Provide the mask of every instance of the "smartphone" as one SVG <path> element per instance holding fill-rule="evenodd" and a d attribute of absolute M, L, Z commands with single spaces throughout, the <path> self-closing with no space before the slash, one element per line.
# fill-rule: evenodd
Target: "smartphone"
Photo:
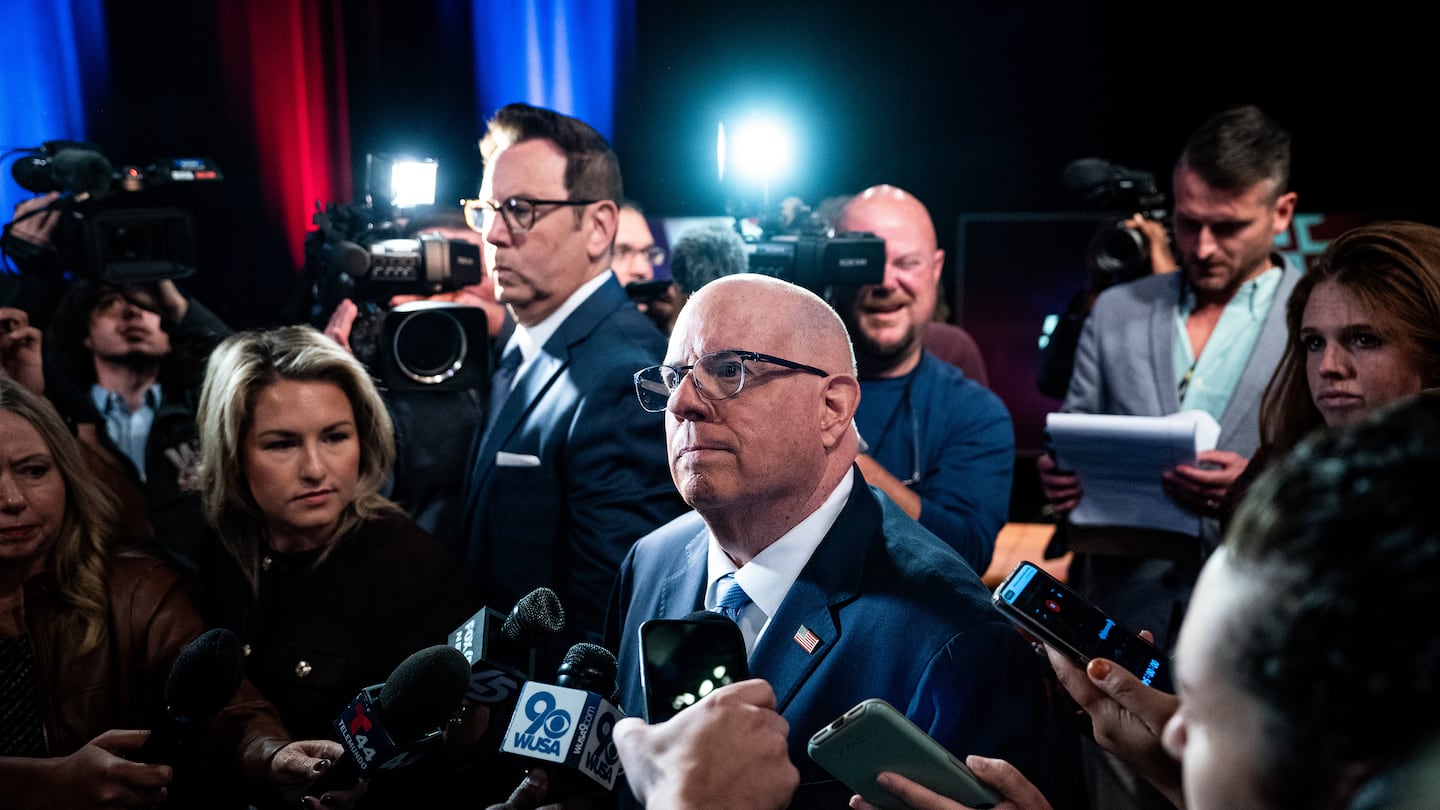
<path fill-rule="evenodd" d="M 905 810 L 909 807 L 877 784 L 876 777 L 883 771 L 898 773 L 943 796 L 975 808 L 992 808 L 1004 798 L 979 780 L 968 767 L 893 706 L 881 699 L 868 699 L 860 703 L 814 734 L 808 742 L 807 751 L 814 761 L 867 801 L 883 810 Z"/>
<path fill-rule="evenodd" d="M 629 299 L 637 303 L 653 301 L 662 298 L 668 290 L 672 282 L 669 278 L 630 282 L 624 286 Z"/>
<path fill-rule="evenodd" d="M 668 719 L 720 687 L 749 677 L 745 642 L 738 625 L 723 615 L 707 611 L 697 611 L 682 619 L 656 619 L 643 622 L 640 628 L 641 679 L 646 701 L 646 721 L 654 724 Z"/>
<path fill-rule="evenodd" d="M 1093 658 L 1106 658 L 1133 672 L 1144 684 L 1173 693 L 1169 657 L 1133 630 L 1116 622 L 1097 607 L 1032 562 L 1025 561 L 1018 564 L 994 592 L 993 601 L 998 609 L 1041 640 L 1059 650 L 1083 667 Z"/>

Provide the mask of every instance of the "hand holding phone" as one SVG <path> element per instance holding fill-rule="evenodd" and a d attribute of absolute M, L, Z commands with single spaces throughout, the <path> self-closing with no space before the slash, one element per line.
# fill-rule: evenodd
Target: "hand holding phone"
<path fill-rule="evenodd" d="M 735 623 L 723 615 L 707 611 L 697 611 L 681 619 L 657 619 L 643 622 L 640 629 L 641 680 L 646 699 L 646 721 L 652 724 L 662 722 L 722 686 L 749 678 L 746 649 L 743 634 Z"/>
<path fill-rule="evenodd" d="M 871 804 L 882 810 L 907 810 L 907 805 L 878 784 L 877 777 L 887 771 L 898 774 L 943 796 L 976 808 L 992 808 L 1004 798 L 979 780 L 969 768 L 898 710 L 882 699 L 867 699 L 812 735 L 807 750 L 812 759 Z"/>
<path fill-rule="evenodd" d="M 1110 659 L 1131 672 L 1145 685 L 1173 693 L 1169 657 L 1134 631 L 1116 622 L 1097 607 L 1032 562 L 1025 561 L 1018 564 L 994 592 L 993 601 L 998 609 L 1022 627 L 1084 668 L 1094 658 Z"/>

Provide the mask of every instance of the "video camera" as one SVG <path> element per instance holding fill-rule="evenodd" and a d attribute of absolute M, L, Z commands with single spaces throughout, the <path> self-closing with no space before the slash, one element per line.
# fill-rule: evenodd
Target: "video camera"
<path fill-rule="evenodd" d="M 871 233 L 857 232 L 831 234 L 829 224 L 797 199 L 791 198 L 779 211 L 760 216 L 760 238 L 747 239 L 748 265 L 751 272 L 777 277 L 810 290 L 833 304 L 837 293 L 883 282 L 886 258 L 884 241 Z"/>
<path fill-rule="evenodd" d="M 318 206 L 305 243 L 306 276 L 312 280 L 312 323 L 322 327 L 343 298 L 352 300 L 360 310 L 349 337 L 352 352 L 391 390 L 444 390 L 476 386 L 479 378 L 488 379 L 488 331 L 484 312 L 478 308 L 422 302 L 391 309 L 388 302 L 396 295 L 430 296 L 482 282 L 484 270 L 479 244 L 411 231 L 400 210 L 433 205 L 435 161 L 403 161 L 375 154 L 367 155 L 366 190 L 363 202 Z M 428 194 L 400 189 L 400 176 L 418 171 L 428 175 Z M 372 190 L 379 163 L 391 169 L 378 195 Z"/>
<path fill-rule="evenodd" d="M 1142 277 L 1153 272 L 1149 240 L 1143 231 L 1124 224 L 1131 214 L 1138 213 L 1145 218 L 1162 223 L 1168 235 L 1170 228 L 1165 195 L 1158 188 L 1154 174 L 1130 169 L 1098 158 L 1082 158 L 1067 165 L 1062 174 L 1062 182 L 1066 187 L 1083 195 L 1083 204 L 1092 210 L 1119 211 L 1123 214 L 1102 224 L 1087 245 L 1086 262 L 1092 273 L 1090 284 L 1094 293 L 1109 286 Z"/>
<path fill-rule="evenodd" d="M 49 207 L 22 216 L 37 215 L 48 209 L 63 212 L 48 245 L 38 245 L 15 236 L 7 225 L 2 246 L 22 272 L 55 273 L 72 272 L 116 285 L 187 277 L 195 271 L 195 240 L 191 214 L 181 206 L 135 205 L 138 201 L 156 202 L 162 189 L 218 183 L 224 177 L 212 161 L 202 158 L 166 158 L 144 166 L 126 165 L 117 172 L 98 146 L 87 142 L 56 140 L 24 151 L 12 166 L 12 176 L 21 187 L 36 194 L 60 192 L 61 198 Z"/>

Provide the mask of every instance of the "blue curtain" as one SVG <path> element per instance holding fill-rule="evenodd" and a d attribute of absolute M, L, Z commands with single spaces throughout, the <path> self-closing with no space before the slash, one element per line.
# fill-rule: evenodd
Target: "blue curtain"
<path fill-rule="evenodd" d="M 7 30 L 5 46 L 0 49 L 0 151 L 37 146 L 48 140 L 85 140 L 87 136 L 87 110 L 98 110 L 107 92 L 108 58 L 104 11 L 100 0 L 0 0 L 0 17 Z M 12 154 L 3 161 L 3 180 L 0 184 L 0 215 L 7 222 L 15 204 L 31 195 L 14 183 L 10 169 L 14 159 Z"/>
<path fill-rule="evenodd" d="M 516 0 L 512 2 L 473 0 L 474 45 L 476 50 L 476 80 L 480 104 L 479 132 L 497 108 L 518 100 L 578 117 L 613 141 L 617 77 L 624 49 L 633 41 L 634 0 Z"/>

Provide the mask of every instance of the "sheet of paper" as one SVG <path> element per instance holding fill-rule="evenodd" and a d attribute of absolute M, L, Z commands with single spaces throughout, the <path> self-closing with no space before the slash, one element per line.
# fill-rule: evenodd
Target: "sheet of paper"
<path fill-rule="evenodd" d="M 1100 525 L 1151 528 L 1199 536 L 1202 518 L 1178 506 L 1162 489 L 1161 472 L 1181 463 L 1195 463 L 1198 452 L 1215 448 L 1219 435 L 1219 425 L 1204 411 L 1184 411 L 1163 417 L 1052 413 L 1047 416 L 1047 428 L 1059 468 L 1076 472 L 1084 492 L 1079 504 L 1069 517 L 1075 525 Z"/>

